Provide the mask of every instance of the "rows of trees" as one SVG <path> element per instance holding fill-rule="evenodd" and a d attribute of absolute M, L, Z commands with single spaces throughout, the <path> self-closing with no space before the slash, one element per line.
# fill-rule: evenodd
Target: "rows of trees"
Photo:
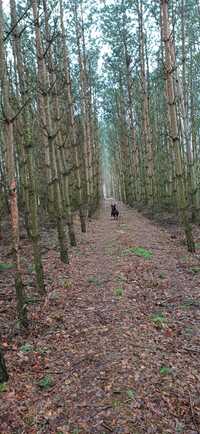
<path fill-rule="evenodd" d="M 103 96 L 106 109 L 102 123 L 107 145 L 108 166 L 111 174 L 111 194 L 131 206 L 135 203 L 142 203 L 150 207 L 160 206 L 179 210 L 181 221 L 185 231 L 188 249 L 194 252 L 194 244 L 190 222 L 199 221 L 200 194 L 199 135 L 200 110 L 199 105 L 199 38 L 200 34 L 199 1 L 181 0 L 174 1 L 160 0 L 161 2 L 137 0 L 133 2 L 126 0 L 121 0 L 117 2 L 112 2 L 102 9 L 102 20 L 104 39 L 109 46 L 104 72 L 107 83 L 106 92 Z"/>
<path fill-rule="evenodd" d="M 200 142 L 199 72 L 200 46 L 200 9 L 199 0 L 100 0 L 96 2 L 89 0 L 9 0 L 9 13 L 0 0 L 0 90 L 1 94 L 0 175 L 0 221 L 9 215 L 12 231 L 17 307 L 17 314 L 22 328 L 27 326 L 27 308 L 20 263 L 20 231 L 23 223 L 32 246 L 37 288 L 42 296 L 46 292 L 40 245 L 40 222 L 48 217 L 56 226 L 61 261 L 69 263 L 68 244 L 77 245 L 73 221 L 75 213 L 79 213 L 82 232 L 86 232 L 86 221 L 95 211 L 99 204 L 102 177 L 106 192 L 132 206 L 139 203 L 149 207 L 160 206 L 178 210 L 184 230 L 189 251 L 193 252 L 195 248 L 192 233 L 191 222 L 199 222 L 200 194 L 200 166 L 199 162 Z M 8 377 L 0 350 L 0 382 Z"/>
<path fill-rule="evenodd" d="M 10 0 L 8 10 L 5 3 L 0 0 L 0 80 L 1 104 L 0 108 L 1 122 L 0 149 L 0 219 L 10 216 L 13 246 L 13 261 L 15 269 L 15 285 L 18 319 L 21 327 L 27 327 L 28 321 L 27 315 L 26 296 L 20 262 L 20 231 L 24 224 L 32 249 L 37 289 L 42 296 L 46 293 L 40 242 L 40 222 L 48 217 L 56 227 L 61 261 L 69 263 L 68 244 L 76 246 L 76 237 L 73 220 L 75 213 L 79 213 L 82 232 L 86 232 L 86 221 L 95 211 L 98 206 L 100 197 L 99 136 L 96 96 L 96 84 L 98 48 L 95 43 L 90 47 L 87 42 L 91 30 L 89 13 L 84 10 L 82 2 L 74 0 L 69 2 L 42 0 L 29 0 L 25 2 Z M 2 353 L 0 350 L 0 382 L 8 380 Z"/>

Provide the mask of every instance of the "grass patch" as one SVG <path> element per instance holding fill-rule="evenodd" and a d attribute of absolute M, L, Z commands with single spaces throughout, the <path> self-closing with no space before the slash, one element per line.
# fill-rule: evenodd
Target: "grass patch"
<path fill-rule="evenodd" d="M 164 325 L 165 327 L 167 321 L 166 320 L 165 316 L 161 313 L 158 313 L 154 314 L 151 318 L 152 321 L 156 327 L 156 328 L 160 329 L 164 328 Z"/>
<path fill-rule="evenodd" d="M 0 271 L 5 271 L 10 269 L 14 269 L 15 267 L 15 265 L 10 263 L 0 263 Z"/>
<path fill-rule="evenodd" d="M 37 383 L 40 388 L 44 390 L 46 390 L 50 388 L 54 385 L 54 382 L 51 376 L 46 376 L 44 377 Z"/>
<path fill-rule="evenodd" d="M 27 343 L 25 344 L 20 347 L 20 351 L 24 353 L 28 353 L 33 351 L 33 346 L 30 344 Z"/>
<path fill-rule="evenodd" d="M 123 295 L 124 290 L 123 289 L 122 287 L 117 287 L 119 288 L 115 288 L 114 291 L 116 296 L 118 297 L 122 297 Z"/>
<path fill-rule="evenodd" d="M 160 272 L 158 277 L 161 279 L 165 279 L 165 274 L 162 272 Z"/>
<path fill-rule="evenodd" d="M 191 337 L 194 333 L 193 327 L 186 327 L 185 330 L 185 335 Z"/>
<path fill-rule="evenodd" d="M 89 283 L 93 284 L 98 287 L 99 285 L 100 287 L 101 283 L 100 279 L 96 276 L 91 276 L 87 278 L 88 282 Z"/>
<path fill-rule="evenodd" d="M 196 274 L 200 273 L 200 267 L 196 266 L 192 266 L 194 267 L 190 267 L 189 270 L 191 273 Z"/>
<path fill-rule="evenodd" d="M 121 404 L 122 403 L 118 400 L 112 400 L 112 407 L 115 409 L 119 408 Z"/>
<path fill-rule="evenodd" d="M 185 431 L 185 427 L 186 429 L 185 424 L 181 423 L 182 422 L 177 422 L 176 425 L 176 429 L 175 433 L 178 434 L 183 434 Z"/>
<path fill-rule="evenodd" d="M 172 373 L 172 369 L 171 368 L 166 366 L 162 366 L 159 371 L 161 375 L 165 376 L 171 374 Z"/>
<path fill-rule="evenodd" d="M 6 392 L 8 388 L 8 385 L 5 383 L 0 383 L 0 393 Z"/>
<path fill-rule="evenodd" d="M 128 389 L 127 392 L 127 396 L 129 400 L 130 400 L 134 399 L 135 395 L 135 391 L 131 389 Z"/>
<path fill-rule="evenodd" d="M 146 259 L 151 259 L 153 255 L 154 254 L 150 251 L 145 249 L 146 248 L 140 247 L 131 247 L 129 248 L 124 250 L 123 253 L 125 255 L 133 254 L 137 256 L 142 257 Z"/>

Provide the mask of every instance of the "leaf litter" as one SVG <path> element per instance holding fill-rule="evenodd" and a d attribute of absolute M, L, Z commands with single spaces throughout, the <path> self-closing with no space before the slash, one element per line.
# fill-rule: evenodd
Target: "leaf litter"
<path fill-rule="evenodd" d="M 98 220 L 91 220 L 87 235 L 78 233 L 78 247 L 70 252 L 70 265 L 66 266 L 60 262 L 58 252 L 52 246 L 56 245 L 55 233 L 43 234 L 44 264 L 48 293 L 45 300 L 28 305 L 30 322 L 29 331 L 21 336 L 16 327 L 12 268 L 4 277 L 0 296 L 1 330 L 3 346 L 10 376 L 9 383 L 0 387 L 0 434 L 20 433 L 33 434 L 71 434 L 76 433 L 101 434 L 109 432 L 127 434 L 174 434 L 180 432 L 187 434 L 198 434 L 200 430 L 200 391 L 199 342 L 200 338 L 199 323 L 200 318 L 199 275 L 189 270 L 198 268 L 198 257 L 188 254 L 179 237 L 171 239 L 170 232 L 132 210 L 123 207 L 123 223 L 110 221 L 109 210 L 104 210 Z M 30 271 L 26 271 L 25 280 L 29 289 L 29 298 L 35 298 L 34 287 Z M 24 241 L 21 252 L 28 263 L 32 263 L 28 243 Z M 132 246 L 140 246 L 139 254 L 125 255 L 119 254 Z M 110 245 L 117 254 L 106 254 Z M 151 260 L 147 261 L 144 254 L 151 251 Z M 6 263 L 4 256 L 1 263 Z"/>

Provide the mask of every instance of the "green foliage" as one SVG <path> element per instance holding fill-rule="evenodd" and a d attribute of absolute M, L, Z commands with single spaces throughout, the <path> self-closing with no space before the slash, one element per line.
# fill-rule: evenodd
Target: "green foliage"
<path fill-rule="evenodd" d="M 189 269 L 193 274 L 197 274 L 200 273 L 200 267 L 196 266 L 192 267 Z"/>
<path fill-rule="evenodd" d="M 120 401 L 118 400 L 112 400 L 112 407 L 115 409 L 119 408 L 120 405 Z"/>
<path fill-rule="evenodd" d="M 99 285 L 100 287 L 101 283 L 98 277 L 96 276 L 91 276 L 88 278 L 88 282 L 93 284 L 98 287 Z"/>
<path fill-rule="evenodd" d="M 21 352 L 25 353 L 32 352 L 33 350 L 33 346 L 31 344 L 25 343 L 27 344 L 22 345 L 20 349 Z"/>
<path fill-rule="evenodd" d="M 151 251 L 147 250 L 142 247 L 131 247 L 123 251 L 123 253 L 124 255 L 133 254 L 137 256 L 142 257 L 146 259 L 151 259 L 153 255 L 153 253 Z"/>
<path fill-rule="evenodd" d="M 135 395 L 135 391 L 131 389 L 128 389 L 127 392 L 128 399 L 132 400 L 133 398 L 134 400 Z"/>
<path fill-rule="evenodd" d="M 179 422 L 177 422 L 176 425 L 176 429 L 175 433 L 178 434 L 184 433 L 185 431 L 185 425 L 183 423 Z"/>
<path fill-rule="evenodd" d="M 172 370 L 171 368 L 166 366 L 162 366 L 160 369 L 160 374 L 164 376 L 171 374 Z"/>
<path fill-rule="evenodd" d="M 192 336 L 194 332 L 193 327 L 186 327 L 185 330 L 185 335 L 190 336 Z"/>
<path fill-rule="evenodd" d="M 79 434 L 80 432 L 79 428 L 75 428 L 72 432 L 72 434 Z"/>
<path fill-rule="evenodd" d="M 159 273 L 159 278 L 161 279 L 165 279 L 165 274 L 162 272 Z"/>
<path fill-rule="evenodd" d="M 10 269 L 14 269 L 15 267 L 15 265 L 10 263 L 0 263 L 0 271 L 5 271 Z"/>
<path fill-rule="evenodd" d="M 38 385 L 40 388 L 45 390 L 51 388 L 54 384 L 54 382 L 51 376 L 46 376 L 42 378 L 38 383 Z"/>
<path fill-rule="evenodd" d="M 123 295 L 123 291 L 124 291 L 122 287 L 117 287 L 119 288 L 115 288 L 114 291 L 116 296 L 118 297 L 122 297 Z"/>
<path fill-rule="evenodd" d="M 154 324 L 157 328 L 161 329 L 165 326 L 166 322 L 166 319 L 162 313 L 157 313 L 153 315 L 151 319 Z"/>
<path fill-rule="evenodd" d="M 6 383 L 0 383 L 0 393 L 6 392 L 7 391 L 7 387 L 8 387 Z"/>

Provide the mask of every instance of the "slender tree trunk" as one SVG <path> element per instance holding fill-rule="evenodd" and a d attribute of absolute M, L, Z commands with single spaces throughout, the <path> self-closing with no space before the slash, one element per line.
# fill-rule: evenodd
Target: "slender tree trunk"
<path fill-rule="evenodd" d="M 149 109 L 148 92 L 147 81 L 145 63 L 145 50 L 144 35 L 143 14 L 143 10 L 142 1 L 138 0 L 137 3 L 138 14 L 139 30 L 139 37 L 140 59 L 140 76 L 141 84 L 143 115 L 143 135 L 146 155 L 145 159 L 146 173 L 146 180 L 145 184 L 147 196 L 147 200 L 150 206 L 152 206 L 154 202 L 154 176 L 153 157 L 153 153 L 152 134 L 150 124 Z"/>
<path fill-rule="evenodd" d="M 83 177 L 84 181 L 83 196 L 84 194 L 83 201 L 84 202 L 82 212 L 86 209 L 87 215 L 90 206 L 91 200 L 91 179 L 90 150 L 90 141 L 88 119 L 88 112 L 87 107 L 86 94 L 88 90 L 87 86 L 87 82 L 85 66 L 85 62 L 86 62 L 81 44 L 83 37 L 83 29 L 80 25 L 80 19 L 78 16 L 77 4 L 75 7 L 75 13 L 76 33 L 78 54 L 78 58 L 80 75 L 80 91 L 81 121 L 81 125 L 83 133 L 83 160 L 84 158 L 83 167 Z"/>
<path fill-rule="evenodd" d="M 8 381 L 9 377 L 6 366 L 4 357 L 3 352 L 0 347 L 0 384 Z"/>

